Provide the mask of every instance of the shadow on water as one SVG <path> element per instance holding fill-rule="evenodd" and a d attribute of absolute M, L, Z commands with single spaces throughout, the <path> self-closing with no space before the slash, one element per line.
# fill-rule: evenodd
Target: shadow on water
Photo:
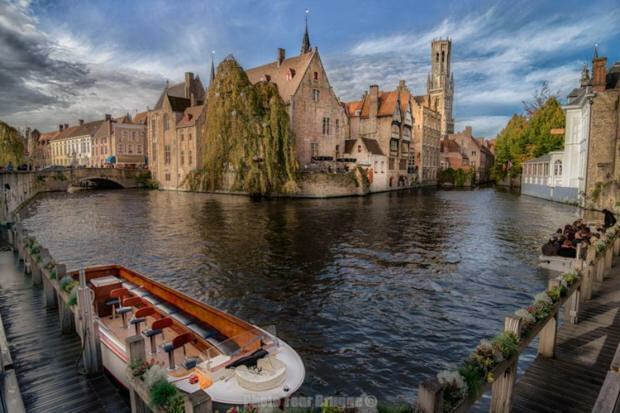
<path fill-rule="evenodd" d="M 357 395 L 363 392 L 391 401 L 413 401 L 418 383 L 428 375 L 449 367 L 467 355 L 480 339 L 491 336 L 501 329 L 505 315 L 530 302 L 532 295 L 545 287 L 547 274 L 535 268 L 540 242 L 556 228 L 580 216 L 576 208 L 486 188 L 467 191 L 416 190 L 365 197 L 324 200 L 264 200 L 256 203 L 244 197 L 155 191 L 121 191 L 54 194 L 37 199 L 26 211 L 25 225 L 48 247 L 56 258 L 74 267 L 118 261 L 183 291 L 259 325 L 276 325 L 279 335 L 300 352 L 308 372 L 302 394 Z"/>

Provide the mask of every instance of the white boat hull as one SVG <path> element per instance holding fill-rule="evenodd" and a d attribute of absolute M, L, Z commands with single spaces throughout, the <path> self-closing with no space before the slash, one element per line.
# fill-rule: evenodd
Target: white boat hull
<path fill-rule="evenodd" d="M 305 368 L 299 355 L 286 343 L 276 338 L 278 342 L 277 350 L 273 352 L 275 358 L 283 362 L 287 366 L 286 376 L 282 384 L 272 389 L 256 392 L 245 389 L 240 386 L 234 376 L 226 380 L 214 380 L 213 384 L 204 390 L 214 402 L 229 405 L 243 405 L 248 404 L 257 405 L 265 403 L 272 403 L 289 397 L 302 386 L 305 375 Z M 102 364 L 115 379 L 128 388 L 127 371 L 128 357 L 125 345 L 121 343 L 104 327 L 100 326 L 99 330 L 101 345 Z M 199 386 L 187 384 L 179 386 L 184 391 L 191 392 L 198 390 Z M 214 378 L 218 378 L 218 373 L 214 373 Z"/>

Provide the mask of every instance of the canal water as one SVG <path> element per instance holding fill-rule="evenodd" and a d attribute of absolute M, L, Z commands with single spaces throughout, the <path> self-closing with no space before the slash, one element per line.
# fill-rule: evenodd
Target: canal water
<path fill-rule="evenodd" d="M 534 294 L 544 289 L 549 275 L 535 267 L 540 245 L 551 232 L 580 215 L 576 208 L 488 188 L 470 191 L 439 191 L 431 190 L 378 194 L 369 197 L 322 200 L 281 200 L 254 202 L 244 197 L 156 191 L 132 190 L 49 194 L 37 199 L 21 214 L 25 224 L 50 251 L 55 258 L 70 268 L 115 262 L 128 266 L 193 296 L 261 326 L 276 325 L 278 335 L 298 350 L 306 365 L 307 377 L 301 393 L 305 395 L 373 395 L 388 402 L 414 401 L 417 385 L 426 377 L 461 361 L 482 338 L 491 337 L 502 330 L 504 317 L 530 302 Z"/>

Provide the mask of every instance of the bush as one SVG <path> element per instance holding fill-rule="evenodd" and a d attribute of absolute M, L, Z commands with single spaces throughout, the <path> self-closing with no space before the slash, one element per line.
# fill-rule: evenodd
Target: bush
<path fill-rule="evenodd" d="M 165 379 L 157 382 L 152 385 L 149 390 L 149 393 L 152 407 L 157 408 L 163 408 L 171 402 L 172 402 L 176 395 L 177 396 L 178 392 L 176 387 Z"/>

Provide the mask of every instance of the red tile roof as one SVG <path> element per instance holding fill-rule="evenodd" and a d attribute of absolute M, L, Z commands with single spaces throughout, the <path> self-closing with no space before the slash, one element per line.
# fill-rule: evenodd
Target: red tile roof
<path fill-rule="evenodd" d="M 311 52 L 286 59 L 284 59 L 279 65 L 277 61 L 257 67 L 246 70 L 250 82 L 254 84 L 263 81 L 269 81 L 274 83 L 278 86 L 278 90 L 281 97 L 286 104 L 290 103 L 291 96 L 295 94 L 308 67 L 311 61 L 317 52 L 313 49 Z"/>
<path fill-rule="evenodd" d="M 202 113 L 206 105 L 198 105 L 196 106 L 188 107 L 184 112 L 183 117 L 177 122 L 177 127 L 186 127 L 195 125 L 196 120 Z"/>

